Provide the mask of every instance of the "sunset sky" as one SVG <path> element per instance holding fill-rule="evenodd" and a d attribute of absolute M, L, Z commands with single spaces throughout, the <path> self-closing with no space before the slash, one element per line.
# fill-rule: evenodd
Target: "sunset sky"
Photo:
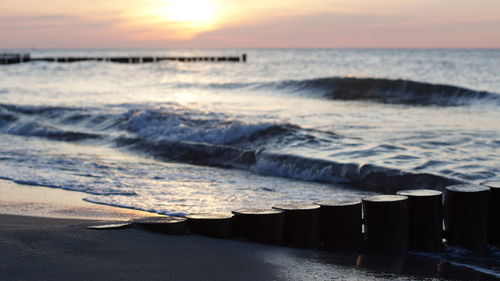
<path fill-rule="evenodd" d="M 119 48 L 142 47 L 146 48 L 185 47 L 336 47 L 344 48 L 355 47 L 417 47 L 500 48 L 500 0 L 307 0 L 270 1 L 266 0 L 111 0 L 104 1 L 84 0 L 1 0 L 0 5 L 0 48 Z"/>

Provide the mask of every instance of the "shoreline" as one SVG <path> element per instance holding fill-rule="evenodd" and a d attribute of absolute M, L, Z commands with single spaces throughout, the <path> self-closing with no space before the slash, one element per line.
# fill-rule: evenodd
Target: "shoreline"
<path fill-rule="evenodd" d="M 196 235 L 175 236 L 151 232 L 135 227 L 117 230 L 93 230 L 86 227 L 108 220 L 121 221 L 155 214 L 116 207 L 94 204 L 82 200 L 84 193 L 44 187 L 22 185 L 0 179 L 0 258 L 0 280 L 193 280 L 329 280 L 336 278 L 343 280 L 436 280 L 486 280 L 494 277 L 463 266 L 458 266 L 440 259 L 411 255 L 392 257 L 361 254 L 345 254 L 258 244 L 236 239 L 230 240 L 215 239 Z"/>
<path fill-rule="evenodd" d="M 85 193 L 76 191 L 72 191 L 56 188 L 20 184 L 7 180 L 0 179 L 0 214 L 17 215 L 38 217 L 68 219 L 112 220 L 123 221 L 146 216 L 154 216 L 158 214 L 148 212 L 92 203 L 83 200 Z"/>
<path fill-rule="evenodd" d="M 343 254 L 260 244 L 237 240 L 228 240 L 211 238 L 195 235 L 167 235 L 149 231 L 135 227 L 112 230 L 94 230 L 86 227 L 103 221 L 36 217 L 0 214 L 0 280 L 98 280 L 236 280 L 390 280 L 495 280 L 495 277 L 439 260 L 411 255 L 403 256 L 383 256 L 360 254 Z"/>

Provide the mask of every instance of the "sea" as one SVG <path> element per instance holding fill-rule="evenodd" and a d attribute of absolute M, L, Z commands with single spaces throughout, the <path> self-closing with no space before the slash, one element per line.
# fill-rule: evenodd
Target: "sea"
<path fill-rule="evenodd" d="M 500 180 L 500 49 L 71 49 L 2 50 L 2 52 L 30 52 L 32 57 L 191 56 L 195 57 L 247 55 L 247 62 L 186 62 L 164 61 L 153 63 L 131 64 L 91 61 L 60 63 L 38 61 L 11 65 L 0 65 L 0 178 L 24 184 L 83 192 L 88 202 L 174 215 L 205 212 L 228 212 L 239 208 L 267 207 L 288 202 L 305 202 L 393 193 L 403 189 L 426 188 L 442 190 L 446 185 Z M 489 270 L 500 271 L 490 262 Z M 498 261 L 499 251 L 493 251 L 494 258 Z"/>

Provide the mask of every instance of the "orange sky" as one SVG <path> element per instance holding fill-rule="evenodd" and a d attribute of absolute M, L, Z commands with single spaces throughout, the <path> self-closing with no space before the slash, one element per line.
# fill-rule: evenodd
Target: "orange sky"
<path fill-rule="evenodd" d="M 500 48 L 500 0 L 494 0 L 328 0 L 291 0 L 283 1 L 253 0 L 122 0 L 93 1 L 89 0 L 2 0 L 0 4 L 0 48 L 93 48 L 142 47 L 146 48 L 185 47 L 354 47 L 362 48 L 377 47 L 411 47 Z"/>

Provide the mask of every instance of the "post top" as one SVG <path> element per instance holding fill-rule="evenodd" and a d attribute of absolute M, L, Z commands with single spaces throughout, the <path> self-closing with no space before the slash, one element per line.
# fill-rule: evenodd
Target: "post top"
<path fill-rule="evenodd" d="M 408 197 L 407 196 L 395 195 L 374 195 L 376 196 L 372 196 L 364 198 L 363 197 L 363 201 L 372 202 L 390 202 L 403 201 L 408 199 Z"/>
<path fill-rule="evenodd" d="M 244 209 L 240 209 L 232 211 L 233 214 L 238 215 L 266 215 L 279 214 L 283 212 L 284 211 L 268 208 L 242 208 Z"/>
<path fill-rule="evenodd" d="M 133 220 L 134 223 L 143 224 L 165 224 L 178 223 L 186 221 L 186 218 L 181 217 L 169 216 L 156 216 L 154 217 L 145 217 Z"/>
<path fill-rule="evenodd" d="M 491 188 L 500 189 L 500 181 L 487 181 L 480 184 Z"/>
<path fill-rule="evenodd" d="M 438 196 L 442 194 L 442 192 L 440 191 L 429 189 L 410 189 L 406 190 L 401 190 L 397 192 L 397 195 L 401 195 L 411 197 L 425 197 Z"/>
<path fill-rule="evenodd" d="M 321 206 L 329 207 L 330 206 L 350 206 L 354 205 L 361 204 L 362 201 L 359 199 L 354 198 L 350 198 L 348 199 L 344 198 L 342 199 L 332 200 L 315 202 L 314 204 Z"/>
<path fill-rule="evenodd" d="M 293 211 L 306 210 L 310 210 L 319 209 L 320 207 L 319 205 L 313 204 L 307 204 L 296 203 L 292 203 L 288 204 L 283 204 L 272 207 L 275 209 L 286 211 Z"/>
<path fill-rule="evenodd" d="M 101 230 L 119 229 L 126 228 L 131 226 L 131 223 L 129 222 L 115 222 L 117 223 L 112 223 L 102 224 L 87 226 L 88 229 Z"/>
<path fill-rule="evenodd" d="M 476 192 L 481 192 L 488 191 L 489 189 L 489 187 L 483 185 L 471 184 L 460 184 L 458 185 L 454 185 L 448 186 L 447 185 L 446 190 L 454 192 L 471 192 L 469 193 Z"/>
<path fill-rule="evenodd" d="M 202 220 L 203 219 L 211 220 L 222 219 L 229 219 L 233 217 L 233 214 L 229 213 L 197 213 L 193 214 L 189 214 L 185 216 L 188 219 L 196 220 L 198 219 Z"/>

